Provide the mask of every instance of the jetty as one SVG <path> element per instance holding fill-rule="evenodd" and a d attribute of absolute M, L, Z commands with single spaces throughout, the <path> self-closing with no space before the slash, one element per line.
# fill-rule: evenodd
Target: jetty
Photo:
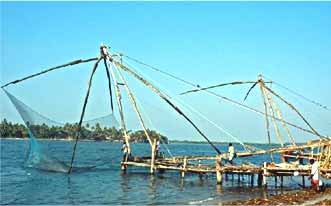
<path fill-rule="evenodd" d="M 177 171 L 183 179 L 187 173 L 197 174 L 201 177 L 206 174 L 216 175 L 216 184 L 222 184 L 224 178 L 237 176 L 239 182 L 245 175 L 252 185 L 266 186 L 269 178 L 274 178 L 276 185 L 280 179 L 280 186 L 283 186 L 283 176 L 302 176 L 302 186 L 305 186 L 305 176 L 309 176 L 311 168 L 309 164 L 302 164 L 303 160 L 312 159 L 319 162 L 321 175 L 326 178 L 331 179 L 331 138 L 319 133 L 295 106 L 267 85 L 275 82 L 271 80 L 267 80 L 259 74 L 257 80 L 229 82 L 203 88 L 188 81 L 121 53 L 112 53 L 106 45 L 100 45 L 100 56 L 92 58 L 75 60 L 65 64 L 47 69 L 40 72 L 8 83 L 2 86 L 3 90 L 6 87 L 52 71 L 87 62 L 94 62 L 78 124 L 68 175 L 71 173 L 75 158 L 77 144 L 82 131 L 82 124 L 89 97 L 94 75 L 98 68 L 99 64 L 103 63 L 106 72 L 111 108 L 112 113 L 116 102 L 120 119 L 121 130 L 123 134 L 123 141 L 126 145 L 128 154 L 122 161 L 120 166 L 123 172 L 126 172 L 128 167 L 139 167 L 146 168 L 149 174 L 153 175 L 158 171 Z M 260 165 L 254 163 L 235 165 L 228 164 L 229 155 L 227 151 L 222 151 L 215 145 L 192 119 L 169 97 L 161 90 L 123 62 L 124 59 L 130 59 L 159 73 L 191 87 L 193 89 L 180 94 L 187 95 L 196 92 L 201 92 L 262 116 L 265 118 L 266 141 L 271 145 L 271 130 L 273 129 L 281 147 L 265 150 L 254 147 L 241 141 L 197 111 L 197 114 L 216 127 L 229 135 L 233 140 L 241 145 L 246 151 L 236 152 L 236 159 L 241 158 L 262 155 L 270 155 L 271 162 L 266 161 Z M 211 147 L 215 152 L 214 156 L 180 156 L 160 156 L 157 151 L 158 143 L 162 138 L 151 138 L 135 96 L 122 72 L 126 72 L 148 88 L 180 116 L 186 120 L 192 127 Z M 151 152 L 150 156 L 146 157 L 135 156 L 130 145 L 130 136 L 124 116 L 125 116 L 122 104 L 123 90 L 125 91 L 148 142 Z M 245 96 L 244 100 L 248 98 L 251 91 L 256 87 L 260 89 L 263 106 L 262 111 L 214 92 L 210 90 L 217 87 L 243 85 L 252 85 Z M 306 127 L 299 126 L 287 120 L 277 105 L 275 99 L 283 103 L 299 117 Z M 309 134 L 317 138 L 303 144 L 297 144 L 290 128 Z M 273 160 L 273 154 L 279 154 L 282 160 L 278 163 Z M 314 101 L 310 101 L 321 107 L 326 107 Z M 280 132 L 281 126 L 286 135 Z M 290 145 L 285 145 L 285 142 L 290 142 Z"/>

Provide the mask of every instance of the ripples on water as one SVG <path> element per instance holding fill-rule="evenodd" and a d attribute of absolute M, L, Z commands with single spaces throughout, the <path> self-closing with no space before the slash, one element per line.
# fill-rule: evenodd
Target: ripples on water
<path fill-rule="evenodd" d="M 252 188 L 249 184 L 250 180 L 245 177 L 244 181 L 238 184 L 235 176 L 235 181 L 225 181 L 222 186 L 216 185 L 215 175 L 205 176 L 201 179 L 195 174 L 187 174 L 184 179 L 180 178 L 179 172 L 167 172 L 150 176 L 147 169 L 137 168 L 128 168 L 126 174 L 122 173 L 119 168 L 121 157 L 121 143 L 93 142 L 79 142 L 76 165 L 86 166 L 99 165 L 87 171 L 76 172 L 70 175 L 63 173 L 48 172 L 22 167 L 28 145 L 28 141 L 5 140 L 1 139 L 1 204 L 8 204 L 216 204 L 221 201 L 252 198 L 266 195 L 266 191 L 256 187 Z M 207 144 L 172 144 L 168 146 L 174 155 L 216 155 Z M 148 144 L 132 144 L 133 151 L 141 155 L 148 155 L 150 152 Z M 301 180 L 294 178 L 285 178 L 287 186 L 282 189 L 297 188 Z M 70 148 L 68 142 L 60 141 L 53 141 L 52 144 L 59 148 Z M 243 158 L 245 162 L 254 161 L 260 163 L 264 162 L 262 156 Z M 56 157 L 66 158 L 72 154 L 68 151 Z M 268 192 L 274 193 L 283 192 L 270 186 Z M 226 151 L 227 145 L 217 145 L 222 151 Z M 42 144 L 50 144 L 50 141 L 43 141 Z M 265 156 L 268 162 L 270 157 Z"/>

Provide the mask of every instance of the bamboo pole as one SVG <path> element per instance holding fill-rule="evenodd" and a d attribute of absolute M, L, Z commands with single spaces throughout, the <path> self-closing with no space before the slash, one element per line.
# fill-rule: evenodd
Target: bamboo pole
<path fill-rule="evenodd" d="M 222 157 L 218 155 L 217 157 L 216 164 L 216 170 L 217 184 L 222 184 L 222 175 L 221 171 L 222 167 Z"/>
<path fill-rule="evenodd" d="M 331 146 L 331 140 L 323 140 L 321 143 L 317 142 L 310 143 L 302 145 L 298 145 L 294 146 L 293 145 L 285 147 L 266 150 L 262 150 L 251 152 L 238 152 L 237 155 L 238 158 L 242 157 L 246 157 L 256 155 L 261 155 L 271 153 L 283 153 L 287 151 L 291 151 L 304 149 L 316 147 L 320 145 L 321 146 Z M 188 156 L 187 159 L 191 161 L 206 160 L 216 160 L 216 156 Z M 178 156 L 180 157 L 165 158 L 165 160 L 168 160 L 174 162 L 178 162 L 185 158 L 182 156 Z M 222 154 L 222 158 L 226 158 L 226 154 Z M 330 157 L 331 155 L 331 150 L 330 152 Z"/>
<path fill-rule="evenodd" d="M 127 67 L 120 63 L 116 61 L 114 61 L 114 63 L 122 68 L 122 69 L 130 74 L 140 81 L 155 92 L 155 93 L 159 95 L 161 99 L 162 99 L 168 104 L 178 113 L 184 117 L 195 129 L 201 136 L 207 140 L 207 141 L 214 149 L 218 154 L 221 154 L 220 150 L 211 142 L 208 138 L 195 124 L 195 123 L 184 114 L 183 111 L 176 106 L 158 89 L 152 84 L 136 73 Z"/>
<path fill-rule="evenodd" d="M 75 156 L 76 149 L 78 140 L 81 134 L 81 127 L 82 123 L 85 113 L 85 111 L 87 104 L 90 92 L 90 90 L 92 83 L 93 77 L 98 66 L 98 63 L 101 61 L 102 57 L 100 56 L 97 60 L 93 67 L 88 84 L 88 87 L 84 102 L 82 111 L 79 122 L 77 130 L 76 135 L 75 143 L 73 149 L 72 156 L 68 173 L 69 174 L 71 173 L 74 160 Z"/>
<path fill-rule="evenodd" d="M 109 69 L 108 67 L 106 58 L 104 58 L 104 64 L 107 76 L 108 81 L 108 85 L 110 97 L 111 110 L 113 114 L 114 107 L 113 109 L 113 105 L 112 90 L 111 81 L 110 76 Z"/>
<path fill-rule="evenodd" d="M 244 108 L 248 110 L 259 114 L 264 115 L 264 113 L 260 111 L 246 105 L 245 105 L 233 100 L 226 97 L 210 91 L 208 90 L 201 90 L 199 85 L 196 85 L 183 79 L 177 77 L 167 72 L 161 70 L 157 68 L 147 64 L 143 62 L 133 58 L 126 55 L 123 55 L 126 57 L 136 62 L 154 70 L 155 71 L 162 73 L 162 74 L 177 80 L 178 81 L 185 83 L 186 85 L 190 85 L 192 87 L 199 88 L 196 90 L 201 91 L 203 91 L 208 94 L 214 96 L 218 97 L 220 99 L 224 100 L 233 104 L 240 107 Z M 285 121 L 285 123 L 289 125 L 305 132 L 315 134 L 313 131 L 308 130 L 289 122 Z M 272 83 L 272 81 L 267 81 L 264 83 Z M 276 118 L 277 121 L 281 121 L 281 120 Z M 254 82 L 256 81 L 251 81 Z"/>
<path fill-rule="evenodd" d="M 155 138 L 152 144 L 151 155 L 150 173 L 150 174 L 154 174 L 155 164 L 156 148 L 156 144 L 157 140 Z"/>
<path fill-rule="evenodd" d="M 244 102 L 245 101 L 252 90 L 259 82 L 260 81 L 258 81 L 254 82 L 254 83 L 249 89 L 244 98 Z"/>
<path fill-rule="evenodd" d="M 200 91 L 205 90 L 206 90 L 219 87 L 230 85 L 234 85 L 249 84 L 253 84 L 256 82 L 254 81 L 233 81 L 235 82 L 224 83 L 220 84 L 207 87 L 203 88 L 202 88 L 191 90 L 184 92 L 180 93 L 180 95 L 182 95 L 186 94 Z"/>
<path fill-rule="evenodd" d="M 184 178 L 185 176 L 187 164 L 187 159 L 185 156 L 183 162 L 183 167 L 181 173 L 181 177 Z"/>
<path fill-rule="evenodd" d="M 264 162 L 263 167 L 263 178 L 262 182 L 264 183 L 262 183 L 265 188 L 267 185 L 267 166 L 266 162 Z"/>
<path fill-rule="evenodd" d="M 265 92 L 263 88 L 263 84 L 262 75 L 259 75 L 258 77 L 259 87 L 260 85 L 261 95 L 263 100 L 265 115 L 266 125 L 267 137 L 269 146 L 271 142 L 270 131 L 270 127 L 268 115 L 268 109 L 266 100 L 266 96 Z M 273 154 L 271 153 L 270 152 L 270 157 L 272 161 L 273 163 L 274 161 Z"/>
<path fill-rule="evenodd" d="M 281 133 L 280 132 L 277 124 L 274 118 L 272 119 L 272 120 L 276 133 L 277 136 L 282 147 L 284 147 L 284 146 Z M 271 98 L 267 91 L 265 90 L 264 90 L 265 94 L 266 94 L 269 106 L 270 113 L 273 115 L 271 116 L 275 117 L 274 109 L 273 109 L 270 98 Z M 264 89 L 264 87 L 262 88 Z"/>
<path fill-rule="evenodd" d="M 262 172 L 259 172 L 258 174 L 258 178 L 257 182 L 258 186 L 262 186 L 263 179 L 263 175 Z"/>
<path fill-rule="evenodd" d="M 268 95 L 270 102 L 273 106 L 273 109 L 274 107 L 276 112 L 278 116 L 278 117 L 281 121 L 282 124 L 285 129 L 286 132 L 288 136 L 290 141 L 291 141 L 294 146 L 296 145 L 294 139 L 291 134 L 287 126 L 286 127 L 286 123 L 284 121 L 282 114 L 278 108 L 270 95 Z"/>
<path fill-rule="evenodd" d="M 131 152 L 131 148 L 129 140 L 130 138 L 129 134 L 128 134 L 126 125 L 123 110 L 122 101 L 122 97 L 118 82 L 112 68 L 110 68 L 110 73 L 113 81 L 115 85 L 115 94 L 118 106 L 121 121 L 121 125 L 126 144 L 128 148 L 128 154 L 132 153 Z M 107 49 L 104 53 L 108 61 L 112 62 L 113 61 L 109 56 L 107 52 L 108 52 Z"/>
<path fill-rule="evenodd" d="M 214 92 L 207 90 L 205 92 L 210 95 L 214 96 L 220 99 L 224 100 L 242 108 L 243 108 L 252 112 L 254 112 L 261 115 L 265 115 L 265 113 L 258 110 L 254 108 L 248 106 L 236 101 L 226 97 L 218 94 Z M 298 129 L 307 133 L 314 134 L 316 134 L 313 131 L 303 128 L 290 122 L 284 120 L 286 124 Z M 282 121 L 280 119 L 276 118 L 274 118 L 278 121 Z M 268 114 L 268 117 L 273 118 L 272 116 Z"/>
<path fill-rule="evenodd" d="M 268 141 L 269 145 L 271 143 L 270 138 L 269 120 L 268 115 L 267 107 L 266 98 L 265 91 L 264 93 L 263 86 L 262 77 L 263 76 L 259 75 L 259 80 L 260 84 L 259 82 L 261 93 L 261 94 L 263 101 L 265 113 L 266 127 Z"/>
<path fill-rule="evenodd" d="M 274 95 L 286 104 L 300 116 L 301 118 L 314 133 L 316 135 L 320 137 L 321 138 L 325 138 L 325 137 L 319 134 L 310 124 L 305 118 L 297 109 L 296 107 L 295 107 L 290 103 L 280 96 L 275 92 L 273 90 L 266 86 L 263 87 L 268 90 L 268 91 Z"/>
<path fill-rule="evenodd" d="M 44 74 L 48 72 L 62 68 L 69 66 L 75 65 L 77 64 L 84 63 L 92 61 L 95 61 L 99 59 L 98 57 L 94 58 L 84 59 L 75 60 L 65 64 L 53 67 L 50 68 L 34 74 L 28 76 L 17 80 L 15 80 L 6 84 L 0 87 L 3 88 L 9 85 L 18 83 L 31 78 Z"/>
<path fill-rule="evenodd" d="M 153 146 L 152 143 L 150 135 L 149 135 L 142 117 L 137 106 L 136 101 L 125 79 L 121 72 L 113 62 L 112 63 L 113 65 L 119 75 L 119 76 L 121 80 L 124 84 L 124 86 L 127 92 L 131 102 L 139 120 L 140 124 L 143 129 L 146 136 L 151 146 Z"/>

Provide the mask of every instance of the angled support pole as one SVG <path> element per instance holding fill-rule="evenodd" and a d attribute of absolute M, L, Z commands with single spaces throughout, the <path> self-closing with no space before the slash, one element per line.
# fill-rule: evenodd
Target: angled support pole
<path fill-rule="evenodd" d="M 296 145 L 294 139 L 291 134 L 285 122 L 284 121 L 281 111 L 278 108 L 270 95 L 269 94 L 269 98 L 270 102 L 275 110 L 277 114 L 279 119 L 281 119 L 281 122 L 286 131 L 287 134 L 289 139 L 295 147 Z"/>
<path fill-rule="evenodd" d="M 296 112 L 307 125 L 312 131 L 313 133 L 321 138 L 325 138 L 325 137 L 319 134 L 310 124 L 305 118 L 298 110 L 298 109 L 275 92 L 268 87 L 266 86 L 263 87 L 270 92 L 270 93 L 274 95 L 279 99 L 289 106 L 290 108 Z"/>
<path fill-rule="evenodd" d="M 273 117 L 272 120 L 276 133 L 276 134 L 281 145 L 281 147 L 284 147 L 284 144 L 282 139 L 283 139 L 281 134 L 279 128 L 275 119 L 275 115 L 274 108 L 272 106 L 271 101 L 271 97 L 266 90 L 265 91 L 263 87 L 264 93 L 265 93 L 267 97 L 267 101 L 269 105 L 269 109 L 272 116 Z"/>
<path fill-rule="evenodd" d="M 122 81 L 127 92 L 134 109 L 136 113 L 142 128 L 143 128 L 145 134 L 151 146 L 152 148 L 153 146 L 153 144 L 150 135 L 149 135 L 145 125 L 144 121 L 140 112 L 137 106 L 136 101 L 133 94 L 130 89 L 124 77 L 121 72 L 116 65 L 112 61 L 113 67 L 114 68 L 115 68 L 121 80 Z"/>
<path fill-rule="evenodd" d="M 215 146 L 201 130 L 193 123 L 191 119 L 190 119 L 176 106 L 158 89 L 152 84 L 136 73 L 130 69 L 119 62 L 115 61 L 113 62 L 120 67 L 125 71 L 127 72 L 140 81 L 146 86 L 150 88 L 152 90 L 162 99 L 168 104 L 178 113 L 184 117 L 195 129 L 202 137 L 206 139 L 206 140 L 213 148 L 218 154 L 221 154 L 220 150 Z"/>
<path fill-rule="evenodd" d="M 69 66 L 72 66 L 77 64 L 84 63 L 92 61 L 95 61 L 99 59 L 97 58 L 92 58 L 88 59 L 83 59 L 75 60 L 65 64 L 54 67 L 52 67 L 48 69 L 42 71 L 31 75 L 14 81 L 8 83 L 0 87 L 2 88 L 7 87 L 7 86 L 12 84 L 16 84 L 18 83 L 34 77 L 47 73 L 51 71 L 55 70 Z"/>
<path fill-rule="evenodd" d="M 271 142 L 270 131 L 270 126 L 268 114 L 268 108 L 267 103 L 266 96 L 265 92 L 263 88 L 263 82 L 264 84 L 262 77 L 262 75 L 259 75 L 258 77 L 259 87 L 260 85 L 261 95 L 263 100 L 265 115 L 266 125 L 267 137 L 269 146 Z M 270 152 L 270 157 L 273 162 L 274 162 L 273 154 L 271 153 Z"/>
<path fill-rule="evenodd" d="M 107 59 L 106 58 L 102 59 L 104 60 L 104 64 L 107 76 L 108 84 L 108 86 L 110 98 L 111 110 L 113 114 L 114 107 L 113 109 L 113 105 L 112 90 L 110 75 L 109 70 L 107 63 Z"/>
<path fill-rule="evenodd" d="M 263 100 L 265 117 L 266 123 L 266 128 L 268 141 L 269 145 L 271 141 L 270 134 L 269 121 L 267 108 L 266 97 L 265 93 L 263 89 L 263 84 L 262 75 L 259 75 L 258 77 L 258 81 L 260 86 L 261 94 Z"/>
<path fill-rule="evenodd" d="M 112 80 L 113 80 L 115 87 L 115 94 L 119 111 L 121 122 L 121 128 L 122 128 L 125 141 L 128 148 L 128 154 L 131 154 L 131 149 L 129 139 L 130 141 L 130 137 L 127 131 L 124 115 L 122 103 L 122 97 L 118 82 L 113 70 L 111 64 L 110 64 L 110 68 L 109 68 Z M 108 50 L 106 46 L 102 46 L 102 54 L 106 60 L 110 62 L 110 63 L 113 61 L 112 57 L 109 55 Z"/>
<path fill-rule="evenodd" d="M 81 134 L 81 127 L 82 123 L 85 113 L 85 111 L 87 104 L 89 98 L 90 90 L 92 83 L 93 77 L 95 73 L 99 63 L 101 61 L 102 57 L 100 56 L 97 60 L 93 67 L 93 69 L 88 83 L 88 87 L 84 102 L 82 111 L 79 122 L 76 134 L 75 143 L 73 149 L 72 156 L 69 169 L 68 172 L 68 174 L 70 174 L 72 170 L 73 163 L 75 158 L 75 154 L 78 141 L 79 138 Z"/>

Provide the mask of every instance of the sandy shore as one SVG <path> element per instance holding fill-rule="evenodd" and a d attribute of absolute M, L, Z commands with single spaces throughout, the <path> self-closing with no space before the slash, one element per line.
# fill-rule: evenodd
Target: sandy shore
<path fill-rule="evenodd" d="M 271 195 L 266 198 L 257 198 L 246 200 L 231 201 L 229 202 L 221 203 L 218 205 L 308 205 L 331 205 L 331 188 L 329 187 L 323 192 L 316 192 L 312 189 L 304 189 L 299 191 L 295 191 L 289 192 L 285 194 L 275 195 Z"/>

